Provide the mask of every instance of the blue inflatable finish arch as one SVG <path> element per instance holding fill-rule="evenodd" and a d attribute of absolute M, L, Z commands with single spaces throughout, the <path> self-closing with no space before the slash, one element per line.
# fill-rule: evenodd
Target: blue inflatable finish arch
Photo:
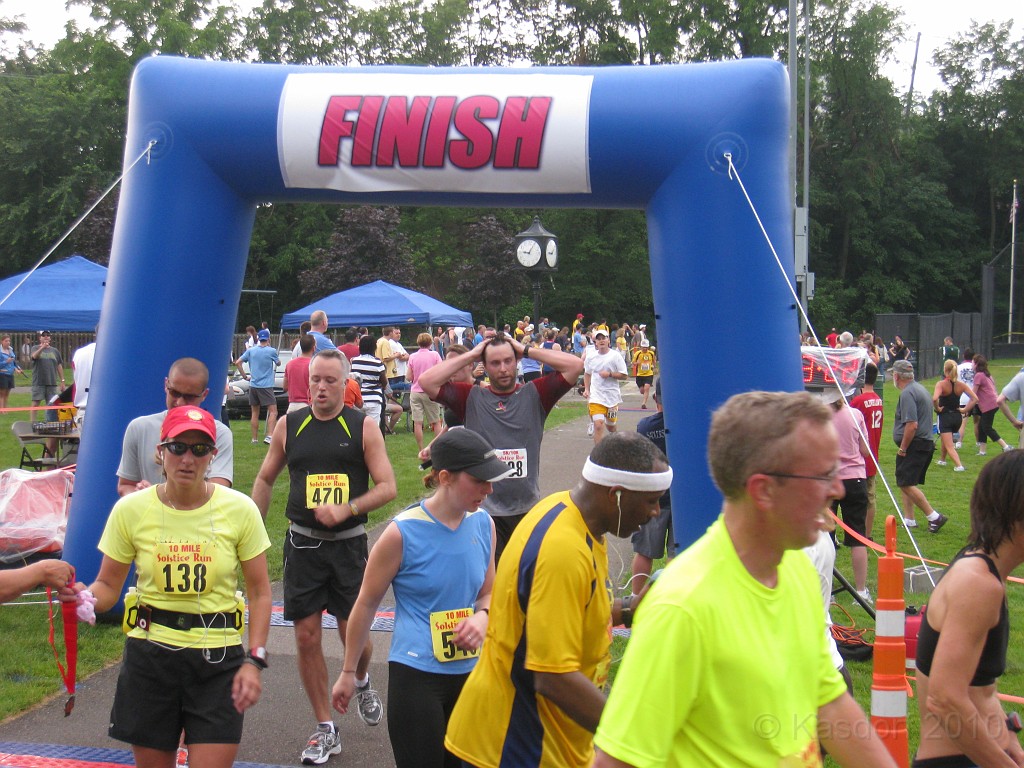
<path fill-rule="evenodd" d="M 674 483 L 676 532 L 683 545 L 696 539 L 717 515 L 721 499 L 707 475 L 705 452 L 710 413 L 729 395 L 751 389 L 797 390 L 801 387 L 794 303 L 736 182 L 729 179 L 725 154 L 730 153 L 784 263 L 791 264 L 792 221 L 787 158 L 788 86 L 783 66 L 763 60 L 663 67 L 502 69 L 326 68 L 224 63 L 157 57 L 140 63 L 132 81 L 126 156 L 129 163 L 155 140 L 151 160 L 134 168 L 124 181 L 115 230 L 89 409 L 65 553 L 86 581 L 99 569 L 98 538 L 116 495 L 116 473 L 124 429 L 133 417 L 164 409 L 161 381 L 173 359 L 199 357 L 211 368 L 210 409 L 218 409 L 257 204 L 278 201 L 332 201 L 340 203 L 645 209 L 648 217 L 651 267 Z"/>

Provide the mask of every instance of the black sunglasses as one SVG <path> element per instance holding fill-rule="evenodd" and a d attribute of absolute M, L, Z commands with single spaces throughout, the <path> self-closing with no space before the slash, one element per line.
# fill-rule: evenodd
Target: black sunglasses
<path fill-rule="evenodd" d="M 197 404 L 204 399 L 204 393 L 196 394 L 181 392 L 173 388 L 167 387 L 166 390 L 172 399 L 179 399 L 190 404 Z"/>
<path fill-rule="evenodd" d="M 214 445 L 202 443 L 190 444 L 178 441 L 172 441 L 159 444 L 175 456 L 182 456 L 190 450 L 195 457 L 201 458 L 206 456 L 216 449 Z"/>

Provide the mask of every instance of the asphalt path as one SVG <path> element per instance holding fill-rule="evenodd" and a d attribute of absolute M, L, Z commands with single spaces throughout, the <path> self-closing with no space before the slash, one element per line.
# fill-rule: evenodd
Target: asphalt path
<path fill-rule="evenodd" d="M 316 724 L 298 675 L 292 627 L 271 627 L 268 645 L 271 666 L 263 675 L 263 693 L 260 703 L 246 713 L 244 732 L 237 761 L 270 765 L 299 765 L 299 756 Z M 75 712 L 66 719 L 62 712 L 66 696 L 61 695 L 25 713 L 0 723 L 0 741 L 116 749 L 124 749 L 128 746 L 107 736 L 108 716 L 120 667 L 118 663 L 78 683 Z M 542 447 L 541 491 L 545 495 L 572 488 L 578 480 L 584 462 L 592 447 L 592 439 L 586 435 L 586 418 L 581 418 L 546 431 Z M 346 716 L 335 716 L 342 739 L 342 753 L 330 758 L 327 766 L 358 766 L 362 768 L 390 768 L 394 763 L 385 718 L 377 728 L 364 725 L 353 709 Z M 387 659 L 391 633 L 372 632 L 374 650 L 370 679 L 386 704 L 387 698 Z M 641 398 L 632 380 L 623 386 L 624 403 L 619 418 L 619 430 L 634 430 L 638 420 L 654 411 L 640 411 Z M 610 573 L 623 584 L 623 574 L 629 569 L 632 553 L 628 540 L 609 537 Z M 336 630 L 324 628 L 324 648 L 330 674 L 330 685 L 341 668 L 343 649 Z M 274 583 L 274 601 L 281 600 L 281 583 Z M 383 529 L 381 525 L 370 534 L 371 544 Z M 382 605 L 394 606 L 390 592 Z M 580 400 L 574 392 L 565 398 Z"/>

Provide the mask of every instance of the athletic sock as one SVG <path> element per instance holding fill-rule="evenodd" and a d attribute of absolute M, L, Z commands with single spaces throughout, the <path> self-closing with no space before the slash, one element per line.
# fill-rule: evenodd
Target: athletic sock
<path fill-rule="evenodd" d="M 361 689 L 367 687 L 369 683 L 369 677 L 368 672 L 361 681 L 357 679 L 355 682 L 356 683 L 356 687 Z"/>

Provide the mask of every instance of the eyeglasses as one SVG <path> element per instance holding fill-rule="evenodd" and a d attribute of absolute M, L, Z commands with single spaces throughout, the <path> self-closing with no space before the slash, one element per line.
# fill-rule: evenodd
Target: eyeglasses
<path fill-rule="evenodd" d="M 768 472 L 759 473 L 772 477 L 790 479 L 801 479 L 812 480 L 831 484 L 835 482 L 839 470 L 835 469 L 827 475 L 810 475 Z"/>
<path fill-rule="evenodd" d="M 187 452 L 191 451 L 195 457 L 201 458 L 206 456 L 216 449 L 214 445 L 204 443 L 190 444 L 178 441 L 172 441 L 159 444 L 175 456 L 182 456 Z"/>
<path fill-rule="evenodd" d="M 167 385 L 166 390 L 169 396 L 173 399 L 183 401 L 190 404 L 199 404 L 204 398 L 204 393 L 194 394 L 181 392 L 168 386 Z"/>

